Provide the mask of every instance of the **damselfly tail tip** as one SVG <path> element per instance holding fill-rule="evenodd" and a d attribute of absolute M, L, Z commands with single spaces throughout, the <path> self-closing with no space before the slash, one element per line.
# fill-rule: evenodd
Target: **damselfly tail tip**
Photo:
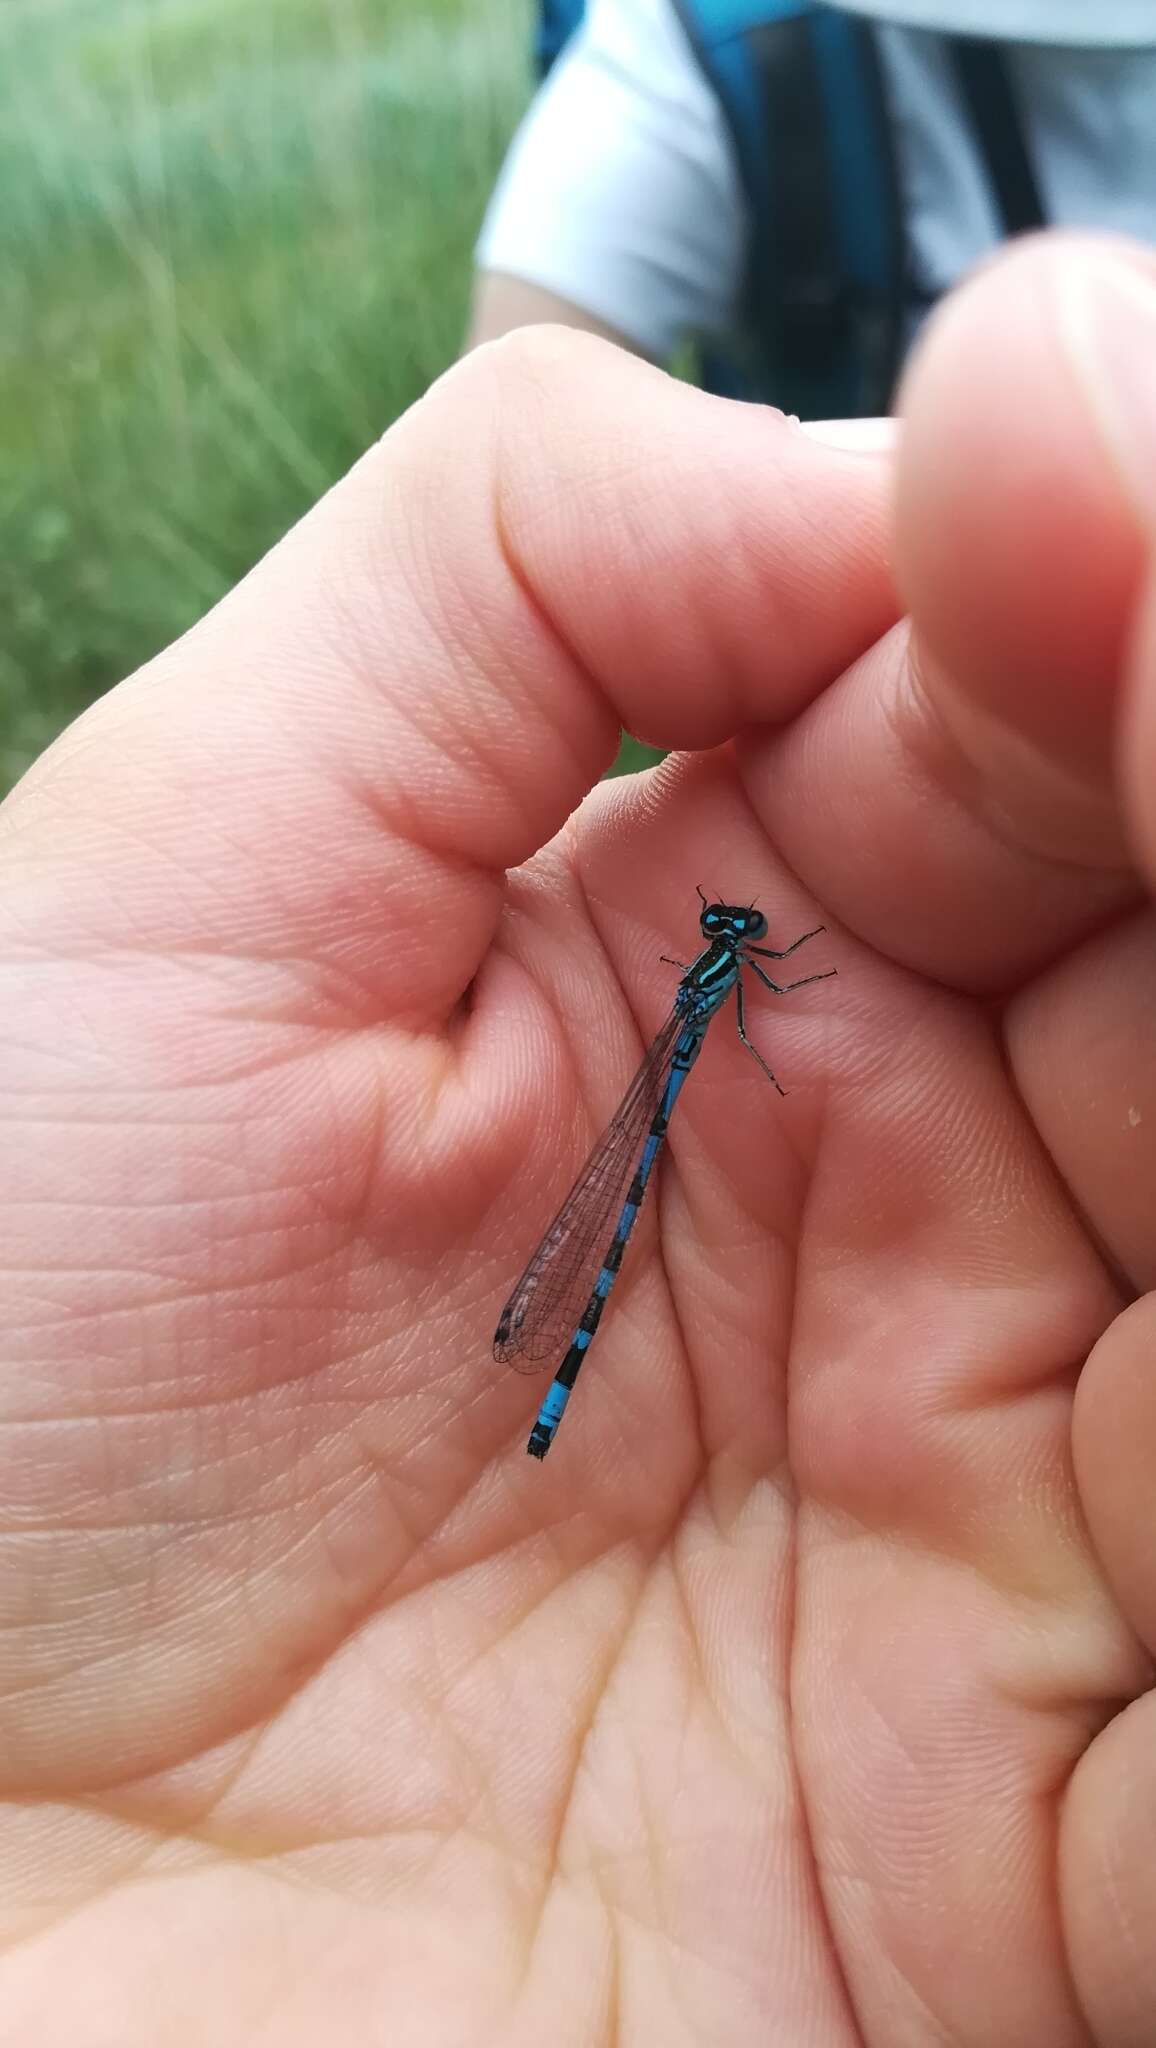
<path fill-rule="evenodd" d="M 552 1433 L 545 1430 L 540 1422 L 535 1424 L 527 1444 L 527 1451 L 529 1455 L 539 1460 L 544 1460 L 552 1441 Z"/>
<path fill-rule="evenodd" d="M 496 1360 L 503 1363 L 511 1363 L 516 1355 L 517 1346 L 515 1340 L 521 1325 L 521 1318 L 516 1321 L 510 1305 L 503 1310 L 494 1334 L 493 1343 L 493 1354 Z"/>

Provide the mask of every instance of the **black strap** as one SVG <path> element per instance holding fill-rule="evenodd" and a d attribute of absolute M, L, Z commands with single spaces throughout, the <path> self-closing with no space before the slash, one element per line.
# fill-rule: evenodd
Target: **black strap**
<path fill-rule="evenodd" d="M 824 105 L 807 16 L 759 24 L 749 32 L 748 45 L 760 74 L 766 132 L 772 139 L 777 170 L 767 197 L 769 219 L 763 225 L 764 240 L 774 253 L 763 283 L 774 295 L 786 361 L 809 363 L 821 377 L 840 341 L 838 313 L 843 299 L 843 282 L 830 173 Z"/>
<path fill-rule="evenodd" d="M 994 40 L 966 37 L 948 38 L 960 91 L 967 107 L 1006 235 L 1011 236 L 1044 227 L 1047 220 L 1007 66 L 1005 50 Z"/>
<path fill-rule="evenodd" d="M 901 344 L 905 239 L 878 56 L 869 24 L 837 8 L 801 0 L 784 12 L 770 6 L 740 34 L 717 39 L 702 31 L 713 10 L 690 0 L 672 0 L 728 122 L 751 213 L 743 350 L 738 366 L 748 396 L 755 392 L 802 416 L 883 412 L 889 401 Z M 868 157 L 868 203 L 878 213 L 887 253 L 878 279 L 863 282 L 847 244 L 859 228 L 854 208 L 848 208 L 846 149 L 835 155 L 835 135 L 856 138 L 852 158 Z"/>
<path fill-rule="evenodd" d="M 585 13 L 585 0 L 538 0 L 534 42 L 535 69 L 539 80 L 544 79 L 549 73 L 561 52 L 582 21 Z"/>
<path fill-rule="evenodd" d="M 911 259 L 903 194 L 901 188 L 894 130 L 874 23 L 865 19 L 859 23 L 859 53 L 864 83 L 865 103 L 873 118 L 882 195 L 881 210 L 890 251 L 886 283 L 874 306 L 865 308 L 857 347 L 864 366 L 861 407 L 867 415 L 884 414 L 892 409 L 904 351 L 906 321 L 912 300 Z"/>

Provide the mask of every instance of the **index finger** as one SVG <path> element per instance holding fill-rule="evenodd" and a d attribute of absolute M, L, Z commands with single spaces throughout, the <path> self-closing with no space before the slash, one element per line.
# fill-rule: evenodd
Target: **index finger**
<path fill-rule="evenodd" d="M 501 875 L 548 840 L 611 760 L 620 724 L 667 745 L 709 746 L 754 719 L 786 719 L 880 631 L 895 610 L 883 545 L 886 463 L 812 442 L 780 416 L 711 399 L 590 338 L 542 329 L 476 353 L 441 382 L 199 627 L 81 720 L 30 776 L 9 817 L 25 856 L 51 890 L 56 926 L 129 932 L 159 947 L 225 947 L 329 963 L 379 1011 L 418 1023 L 444 1015 L 471 977 L 493 930 Z"/>

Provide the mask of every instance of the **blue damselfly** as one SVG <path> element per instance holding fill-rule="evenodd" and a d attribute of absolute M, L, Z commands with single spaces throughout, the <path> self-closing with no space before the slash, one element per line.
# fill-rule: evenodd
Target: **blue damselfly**
<path fill-rule="evenodd" d="M 777 996 L 834 975 L 832 968 L 780 986 L 769 978 L 758 959 L 784 960 L 825 928 L 816 926 L 780 952 L 757 944 L 767 933 L 766 917 L 756 908 L 708 902 L 700 887 L 702 933 L 708 944 L 692 964 L 669 962 L 685 968 L 670 1015 L 654 1039 L 620 1105 L 506 1303 L 494 1337 L 494 1358 L 525 1372 L 538 1371 L 568 1345 L 526 1445 L 530 1455 L 542 1460 L 550 1447 L 615 1280 L 680 1091 L 702 1047 L 710 1021 L 734 988 L 739 1038 L 781 1095 L 785 1092 L 746 1034 L 742 969 L 747 966 Z M 617 1223 L 611 1236 L 611 1220 L 618 1209 Z"/>

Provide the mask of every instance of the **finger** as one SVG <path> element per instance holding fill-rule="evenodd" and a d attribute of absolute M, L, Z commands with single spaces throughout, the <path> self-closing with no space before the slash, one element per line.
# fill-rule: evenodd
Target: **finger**
<path fill-rule="evenodd" d="M 1020 1096 L 1074 1199 L 1117 1272 L 1135 1289 L 1156 1286 L 1156 1247 L 1151 1226 L 1156 1203 L 1156 1075 L 1152 1055 L 1152 1020 L 1156 1010 L 1156 916 L 1144 909 L 1092 938 L 1028 985 L 1007 1008 L 1003 1022 L 1008 1058 Z"/>
<path fill-rule="evenodd" d="M 1090 322 L 1077 316 L 1111 289 L 1104 278 L 1150 263 L 1143 253 L 1060 237 L 1038 239 L 987 268 L 936 320 L 904 388 L 905 424 L 898 465 L 896 550 L 900 581 L 915 623 L 914 650 L 900 631 L 815 706 L 789 735 L 754 748 L 746 767 L 748 787 L 802 878 L 835 913 L 904 962 L 966 987 L 997 988 L 1019 979 L 1130 901 L 1137 890 L 1114 772 L 1125 656 L 1147 559 L 1145 530 L 1100 414 Z M 1118 343 L 1146 364 L 1151 356 L 1149 328 L 1136 315 Z"/>
<path fill-rule="evenodd" d="M 1150 543 L 1149 574 L 1135 634 L 1125 702 L 1120 751 L 1128 821 L 1148 887 L 1156 890 L 1156 376 L 1149 360 L 1125 370 L 1117 340 L 1112 356 L 1118 372 L 1108 424 L 1114 447 L 1120 451 L 1120 467 L 1139 510 Z M 1156 295 L 1145 279 L 1142 305 L 1156 330 Z M 1128 315 L 1135 317 L 1132 290 Z"/>
<path fill-rule="evenodd" d="M 1119 1272 L 1136 1289 L 1156 1285 L 1156 1258 L 1150 1222 L 1156 1206 L 1156 1085 L 1151 1054 L 1156 985 L 1156 923 L 1147 908 L 1095 936 L 1022 991 L 1004 1017 L 1008 1053 L 1019 1091 L 1077 1203 Z M 1156 286 L 1143 271 L 1115 262 L 1104 275 L 1095 267 L 1095 290 L 1074 306 L 1078 345 L 1087 352 L 1104 348 L 1106 371 L 1097 388 L 1097 413 L 1121 490 L 1146 541 L 1156 529 L 1156 382 L 1150 350 L 1138 353 L 1134 337 L 1147 320 L 1156 334 Z M 1105 689 L 1120 696 L 1117 745 L 1123 770 L 1123 814 L 1151 887 L 1156 881 L 1156 615 L 1150 585 L 1117 677 L 1104 666 Z M 1071 693 L 1067 717 L 1075 734 L 1088 715 L 1074 670 L 1066 678 Z M 1111 776 L 1111 762 L 1092 771 Z M 1064 665 L 1053 649 L 1062 684 Z"/>
<path fill-rule="evenodd" d="M 494 925 L 497 878 L 547 840 L 608 763 L 621 722 L 666 742 L 701 746 L 754 717 L 784 718 L 872 637 L 894 608 L 881 545 L 885 463 L 818 444 L 779 417 L 710 400 L 598 342 L 545 331 L 479 352 L 441 383 L 199 628 L 75 727 L 30 780 L 11 821 L 51 900 L 58 944 L 72 932 L 270 955 L 324 963 L 370 1014 L 440 1015 L 468 982 Z"/>
<path fill-rule="evenodd" d="M 1122 1712 L 1099 1736 L 1075 1773 L 1066 1802 L 1061 1835 L 1061 1885 L 1072 1963 L 1082 2002 L 1099 2039 L 1140 2048 L 1151 2040 L 1156 2000 L 1156 1895 L 1151 1881 L 1156 1839 L 1156 1694 L 1149 1693 Z M 1115 1596 L 1150 1657 L 1156 1652 L 1156 1568 L 1150 1539 L 1152 1478 L 1156 1457 L 1156 1382 L 1151 1367 L 1156 1338 L 1156 1296 L 1148 1295 L 1119 1316 L 1096 1345 L 1080 1379 L 1073 1420 L 1073 1456 L 1089 1530 Z"/>
<path fill-rule="evenodd" d="M 1151 1369 L 1156 1338 L 1156 1295 L 1148 1294 L 1130 1306 L 1111 1323 L 1090 1354 L 1080 1379 L 1073 1418 L 1073 1457 L 1089 1531 L 1123 1614 L 1149 1652 L 1156 1655 L 1156 1560 L 1151 1541 L 1151 1503 L 1156 1452 L 1156 1378 Z"/>
<path fill-rule="evenodd" d="M 1156 1897 L 1152 1876 L 1156 1857 L 1156 1692 L 1134 1701 L 1100 1733 L 1076 1768 L 1061 1815 L 1059 1875 L 1067 1951 L 1080 2005 L 1092 2029 L 1092 2039 L 1115 2048 L 1150 2048 L 1156 2023 Z"/>
<path fill-rule="evenodd" d="M 1104 419 L 1104 388 L 1117 366 L 1098 345 L 1103 323 L 1115 329 L 1120 354 L 1148 363 L 1156 328 L 1156 296 L 1147 321 L 1119 282 L 1156 271 L 1151 253 L 1137 246 L 1043 237 L 961 297 L 947 314 L 935 343 L 915 364 L 907 392 L 906 464 L 899 485 L 898 536 L 902 583 L 916 615 L 927 687 L 964 748 L 1011 815 L 1030 791 L 1024 780 L 1036 767 L 1045 799 L 1053 781 L 1071 781 L 1084 794 L 1091 828 L 1100 805 L 1112 819 L 1115 719 L 1124 658 L 1145 556 L 1144 534 Z"/>

